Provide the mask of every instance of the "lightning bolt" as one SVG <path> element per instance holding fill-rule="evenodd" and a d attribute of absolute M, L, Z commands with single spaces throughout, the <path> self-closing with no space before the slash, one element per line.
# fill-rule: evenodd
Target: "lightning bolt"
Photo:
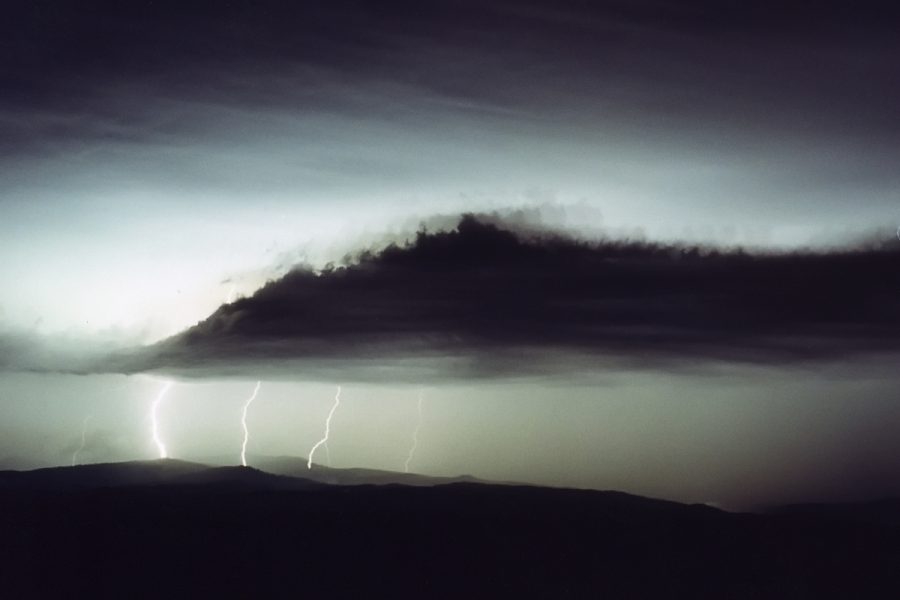
<path fill-rule="evenodd" d="M 151 409 L 152 438 L 158 450 L 159 458 L 163 459 L 168 457 L 165 445 L 160 439 L 157 415 L 158 408 L 167 392 L 171 387 L 173 385 L 171 381 L 167 381 L 152 404 Z"/>
<path fill-rule="evenodd" d="M 78 454 L 85 448 L 86 442 L 86 436 L 88 424 L 92 417 L 89 415 L 83 420 L 83 424 L 81 436 L 81 443 L 79 447 L 75 450 L 72 456 L 71 463 L 72 467 L 76 465 Z"/>
<path fill-rule="evenodd" d="M 340 403 L 341 386 L 337 386 L 337 390 L 333 405 L 326 419 L 324 437 L 316 443 L 310 451 L 308 459 L 308 469 L 312 468 L 314 454 L 317 449 L 325 443 L 327 450 L 327 444 L 330 432 L 330 422 L 336 410 Z"/>
<path fill-rule="evenodd" d="M 423 394 L 420 390 L 417 405 L 417 421 L 412 436 L 412 443 L 406 460 L 404 466 L 404 472 L 409 474 L 409 466 L 418 444 L 418 435 L 422 422 L 422 414 Z"/>
<path fill-rule="evenodd" d="M 256 398 L 262 383 L 258 380 L 252 394 L 243 406 L 242 419 L 242 423 L 244 435 L 241 452 L 241 462 L 244 467 L 248 466 L 246 459 L 246 450 L 249 439 L 249 432 L 246 421 L 248 409 L 250 405 Z"/>

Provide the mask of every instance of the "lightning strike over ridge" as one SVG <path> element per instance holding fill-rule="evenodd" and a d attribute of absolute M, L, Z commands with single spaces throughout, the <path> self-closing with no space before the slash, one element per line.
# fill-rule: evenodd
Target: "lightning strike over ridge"
<path fill-rule="evenodd" d="M 71 462 L 71 466 L 75 466 L 77 459 L 79 453 L 85 448 L 86 442 L 86 436 L 88 424 L 92 418 L 89 414 L 83 421 L 81 436 L 81 441 L 80 445 L 74 452 L 72 456 Z"/>
<path fill-rule="evenodd" d="M 165 395 L 173 384 L 171 381 L 167 381 L 152 404 L 151 407 L 151 414 L 152 434 L 153 440 L 158 450 L 159 458 L 168 458 L 167 450 L 159 435 L 159 431 L 157 415 L 158 409 Z"/>
<path fill-rule="evenodd" d="M 244 467 L 248 466 L 246 459 L 246 450 L 249 439 L 249 432 L 246 420 L 249 406 L 256 398 L 261 385 L 261 381 L 257 381 L 256 385 L 252 394 L 243 406 L 242 417 L 242 425 L 244 434 L 241 452 L 241 462 Z"/>
<path fill-rule="evenodd" d="M 341 386 L 337 386 L 337 390 L 333 405 L 326 419 L 324 437 L 315 444 L 309 452 L 308 463 L 308 469 L 312 469 L 313 459 L 315 452 L 319 447 L 328 442 L 330 431 L 330 422 L 336 410 L 340 403 Z"/>
<path fill-rule="evenodd" d="M 422 412 L 423 394 L 421 391 L 418 396 L 417 407 L 417 421 L 412 436 L 412 443 L 406 460 L 404 466 L 404 472 L 409 474 L 409 466 L 418 444 L 418 435 L 422 422 Z"/>

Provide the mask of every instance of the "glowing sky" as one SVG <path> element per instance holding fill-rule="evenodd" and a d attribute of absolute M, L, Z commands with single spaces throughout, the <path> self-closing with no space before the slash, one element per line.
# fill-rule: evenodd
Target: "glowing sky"
<path fill-rule="evenodd" d="M 203 320 L 230 297 L 247 296 L 302 261 L 318 267 L 358 250 L 408 238 L 422 222 L 451 227 L 454 214 L 526 209 L 528 222 L 585 236 L 711 243 L 727 247 L 829 248 L 887 239 L 900 223 L 900 45 L 896 10 L 877 2 L 714 2 L 710 1 L 478 2 L 468 0 L 296 2 L 13 2 L 5 3 L 0 32 L 0 358 L 17 357 L 37 339 L 80 352 L 161 340 Z M 900 423 L 891 355 L 786 370 L 740 367 L 733 373 L 646 371 L 612 374 L 616 384 L 457 381 L 429 392 L 415 463 L 429 473 L 469 472 L 488 477 L 613 488 L 699 501 L 743 502 L 845 491 L 865 464 L 858 489 L 878 489 L 898 450 L 881 428 Z M 65 464 L 81 440 L 81 424 L 88 413 L 98 434 L 80 455 L 94 461 L 152 456 L 144 418 L 158 380 L 0 371 L 0 408 L 4 413 L 0 456 L 8 466 Z M 348 383 L 329 445 L 336 464 L 402 469 L 416 417 L 416 389 Z M 175 384 L 166 400 L 172 456 L 223 456 L 240 449 L 240 408 L 258 377 L 193 379 Z M 320 433 L 337 381 L 312 381 L 298 373 L 298 381 L 265 382 L 250 415 L 257 452 L 305 454 Z"/>
<path fill-rule="evenodd" d="M 0 280 L 17 289 L 2 298 L 3 323 L 49 331 L 101 331 L 112 327 L 153 340 L 201 319 L 226 296 L 230 277 L 249 292 L 286 256 L 325 260 L 353 246 L 360 235 L 438 213 L 552 202 L 581 206 L 574 223 L 619 234 L 751 244 L 824 244 L 897 227 L 898 132 L 895 107 L 900 99 L 896 37 L 884 9 L 846 8 L 819 2 L 813 14 L 789 2 L 765 9 L 703 2 L 564 3 L 394 2 L 281 3 L 273 0 L 250 5 L 204 2 L 139 4 L 93 1 L 86 4 L 11 2 L 2 26 L 4 90 L 0 103 L 0 253 Z"/>

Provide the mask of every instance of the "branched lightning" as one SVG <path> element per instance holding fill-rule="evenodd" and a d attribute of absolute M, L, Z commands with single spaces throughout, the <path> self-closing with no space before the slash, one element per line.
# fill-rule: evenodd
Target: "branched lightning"
<path fill-rule="evenodd" d="M 422 415 L 423 393 L 420 391 L 417 404 L 417 421 L 412 436 L 412 443 L 406 460 L 404 466 L 404 472 L 409 474 L 409 466 L 418 444 L 418 435 L 422 422 Z"/>
<path fill-rule="evenodd" d="M 249 406 L 256 398 L 262 383 L 258 380 L 252 394 L 243 406 L 242 419 L 242 423 L 244 435 L 241 452 L 241 460 L 242 466 L 247 467 L 246 454 L 246 450 L 249 439 L 249 431 L 247 425 L 247 414 Z"/>
<path fill-rule="evenodd" d="M 86 442 L 86 436 L 88 424 L 92 418 L 89 414 L 83 421 L 83 425 L 81 435 L 81 441 L 80 445 L 74 452 L 72 456 L 71 463 L 72 467 L 76 465 L 78 454 L 85 448 Z"/>
<path fill-rule="evenodd" d="M 330 422 L 336 410 L 340 403 L 341 386 L 337 386 L 337 390 L 333 405 L 326 419 L 324 437 L 315 444 L 309 453 L 308 462 L 308 469 L 312 468 L 314 454 L 317 449 L 324 444 L 327 444 L 330 432 Z"/>
<path fill-rule="evenodd" d="M 168 457 L 165 445 L 163 443 L 160 438 L 158 425 L 157 414 L 158 408 L 162 401 L 165 395 L 172 385 L 172 381 L 167 381 L 152 404 L 151 409 L 151 414 L 152 434 L 153 440 L 157 447 L 159 454 L 159 458 L 166 458 Z"/>

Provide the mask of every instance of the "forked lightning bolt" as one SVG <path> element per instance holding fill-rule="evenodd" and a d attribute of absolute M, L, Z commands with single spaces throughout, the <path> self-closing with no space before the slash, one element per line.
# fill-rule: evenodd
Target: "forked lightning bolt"
<path fill-rule="evenodd" d="M 421 391 L 418 396 L 417 409 L 417 420 L 412 437 L 412 444 L 409 450 L 408 456 L 405 462 L 404 469 L 404 473 L 409 473 L 409 466 L 418 444 L 418 435 L 422 422 L 422 412 L 423 394 Z"/>
<path fill-rule="evenodd" d="M 241 460 L 242 466 L 247 467 L 246 455 L 246 451 L 249 439 L 249 432 L 247 424 L 247 414 L 249 406 L 256 398 L 262 383 L 258 380 L 252 394 L 243 406 L 242 419 L 242 423 L 244 435 L 241 452 Z"/>
<path fill-rule="evenodd" d="M 316 443 L 310 451 L 308 459 L 308 469 L 312 468 L 314 454 L 317 449 L 324 444 L 327 444 L 330 432 L 330 422 L 336 410 L 340 403 L 341 386 L 337 386 L 337 390 L 333 405 L 326 419 L 324 437 Z"/>
<path fill-rule="evenodd" d="M 89 415 L 84 419 L 83 424 L 81 436 L 81 441 L 80 445 L 74 452 L 72 456 L 71 463 L 72 467 L 76 464 L 78 455 L 85 447 L 86 443 L 86 436 L 88 424 L 92 417 Z"/>
<path fill-rule="evenodd" d="M 165 445 L 160 439 L 157 415 L 158 409 L 165 395 L 172 385 L 172 381 L 167 381 L 152 404 L 151 407 L 151 414 L 152 434 L 153 440 L 158 449 L 159 457 L 163 459 L 168 457 Z"/>

